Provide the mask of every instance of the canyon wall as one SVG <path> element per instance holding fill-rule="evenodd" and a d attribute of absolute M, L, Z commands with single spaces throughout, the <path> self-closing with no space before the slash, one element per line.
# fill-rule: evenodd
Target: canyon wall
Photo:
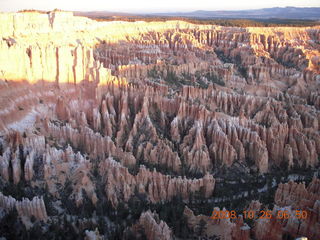
<path fill-rule="evenodd" d="M 0 192 L 19 190 L 19 196 L 0 196 L 1 207 L 8 210 L 17 209 L 19 216 L 35 216 L 37 220 L 56 219 L 48 224 L 54 225 L 58 214 L 65 217 L 61 226 L 67 226 L 67 222 L 77 218 L 77 225 L 83 224 L 93 213 L 115 217 L 136 198 L 140 198 L 144 207 L 170 204 L 175 198 L 191 206 L 195 200 L 211 204 L 222 190 L 223 180 L 232 177 L 239 181 L 257 175 L 287 173 L 294 170 L 315 171 L 319 166 L 320 142 L 320 83 L 319 54 L 320 26 L 297 28 L 282 27 L 274 28 L 247 28 L 198 25 L 180 21 L 152 22 L 98 22 L 82 17 L 75 17 L 69 12 L 54 11 L 46 13 L 33 12 L 0 14 L 0 102 Z M 245 219 L 215 221 L 204 215 L 196 215 L 186 206 L 184 214 L 188 219 L 188 228 L 197 233 L 200 223 L 206 222 L 206 233 L 211 236 L 218 235 L 223 239 L 250 239 L 250 233 L 258 239 L 280 239 L 286 234 L 296 237 L 304 235 L 312 239 L 319 239 L 319 181 L 315 178 L 308 187 L 295 183 L 280 184 L 275 195 L 275 207 L 271 211 L 274 216 L 283 207 L 293 214 L 298 209 L 311 211 L 307 220 L 269 221 L 255 220 L 253 225 Z M 171 228 L 154 213 L 142 207 L 137 219 L 124 218 L 123 222 L 137 235 L 142 230 L 149 239 L 173 239 Z M 261 203 L 254 201 L 247 209 L 261 210 Z M 25 196 L 32 196 L 32 200 L 17 200 Z M 74 224 L 71 229 L 87 229 Z M 96 234 L 88 230 L 88 236 Z M 92 226 L 99 221 L 92 220 Z"/>

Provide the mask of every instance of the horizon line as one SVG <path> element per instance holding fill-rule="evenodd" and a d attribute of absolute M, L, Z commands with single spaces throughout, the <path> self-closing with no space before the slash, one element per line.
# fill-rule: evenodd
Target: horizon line
<path fill-rule="evenodd" d="M 51 9 L 24 8 L 19 9 L 15 10 L 1 10 L 0 8 L 0 12 L 12 13 L 16 13 L 24 10 L 45 11 L 53 11 L 57 9 L 62 11 L 71 12 L 107 12 L 122 13 L 141 14 L 150 13 L 148 14 L 163 13 L 184 13 L 200 11 L 217 11 L 221 12 L 236 11 L 245 11 L 260 10 L 264 9 L 281 8 L 283 9 L 288 8 L 320 8 L 320 4 L 319 6 L 289 6 L 281 7 L 277 6 L 258 8 L 233 9 L 207 9 L 205 10 L 200 8 L 184 9 L 176 9 L 174 10 L 170 9 L 166 9 L 155 11 L 155 9 L 151 9 L 131 10 L 130 9 L 124 10 L 119 9 L 91 10 L 74 10 L 58 8 Z"/>

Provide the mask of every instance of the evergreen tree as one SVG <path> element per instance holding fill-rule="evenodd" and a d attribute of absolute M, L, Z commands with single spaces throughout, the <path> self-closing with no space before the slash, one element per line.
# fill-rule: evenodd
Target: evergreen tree
<path fill-rule="evenodd" d="M 202 218 L 199 223 L 198 230 L 198 235 L 200 235 L 200 236 L 204 234 L 206 230 L 206 223 Z"/>

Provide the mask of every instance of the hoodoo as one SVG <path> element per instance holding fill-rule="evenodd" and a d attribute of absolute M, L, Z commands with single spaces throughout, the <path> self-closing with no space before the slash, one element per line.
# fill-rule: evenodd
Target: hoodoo
<path fill-rule="evenodd" d="M 13 239 L 39 238 L 44 239 L 124 239 L 191 239 L 195 236 L 227 240 L 272 239 L 276 240 L 306 237 L 310 240 L 320 239 L 320 184 L 319 180 L 320 130 L 320 27 L 229 27 L 174 20 L 168 21 L 98 21 L 57 10 L 50 12 L 30 11 L 0 14 L 0 238 Z"/>

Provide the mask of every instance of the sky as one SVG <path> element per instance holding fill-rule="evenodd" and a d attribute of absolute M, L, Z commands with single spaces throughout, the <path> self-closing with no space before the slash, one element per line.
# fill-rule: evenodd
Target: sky
<path fill-rule="evenodd" d="M 84 0 L 86 1 L 80 0 L 0 0 L 0 11 L 10 12 L 26 9 L 48 10 L 52 10 L 56 8 L 64 10 L 83 11 L 114 11 L 138 13 L 155 12 L 170 12 L 183 11 L 206 10 L 235 10 L 254 9 L 274 7 L 284 7 L 288 6 L 303 7 L 320 7 L 320 0 L 266 0 L 262 1 L 256 0 L 182 0 Z"/>

